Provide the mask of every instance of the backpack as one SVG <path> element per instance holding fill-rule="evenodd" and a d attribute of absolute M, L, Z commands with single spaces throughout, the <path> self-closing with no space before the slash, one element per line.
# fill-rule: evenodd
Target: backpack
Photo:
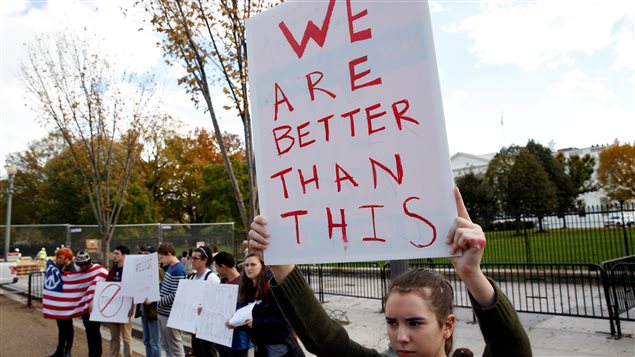
<path fill-rule="evenodd" d="M 194 280 L 196 276 L 196 273 L 192 273 L 186 277 L 188 278 L 186 279 Z M 210 274 L 214 273 L 210 270 L 205 275 L 203 280 L 207 280 Z"/>

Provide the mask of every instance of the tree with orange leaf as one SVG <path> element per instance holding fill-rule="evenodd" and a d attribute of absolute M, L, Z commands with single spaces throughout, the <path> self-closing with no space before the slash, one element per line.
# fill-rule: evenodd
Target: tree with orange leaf
<path fill-rule="evenodd" d="M 252 142 L 251 119 L 249 112 L 247 65 L 247 46 L 245 36 L 245 21 L 253 15 L 273 6 L 272 2 L 262 1 L 215 0 L 211 1 L 193 0 L 139 0 L 136 4 L 141 6 L 152 16 L 151 23 L 155 31 L 163 35 L 163 39 L 160 45 L 169 64 L 179 63 L 184 66 L 186 74 L 178 80 L 179 84 L 185 87 L 195 105 L 199 107 L 201 96 L 212 121 L 214 132 L 222 158 L 228 172 L 243 225 L 247 227 L 254 216 L 257 205 L 257 186 L 255 176 L 255 165 Z M 222 140 L 223 136 L 212 99 L 213 87 L 220 80 L 223 84 L 223 92 L 231 101 L 232 105 L 222 106 L 227 110 L 234 109 L 243 123 L 245 144 L 245 157 L 247 164 L 249 187 L 249 214 L 246 208 L 227 148 Z"/>
<path fill-rule="evenodd" d="M 635 144 L 632 145 L 627 143 L 621 145 L 616 141 L 613 145 L 603 150 L 599 155 L 598 180 L 602 188 L 610 199 L 623 202 L 635 200 Z"/>

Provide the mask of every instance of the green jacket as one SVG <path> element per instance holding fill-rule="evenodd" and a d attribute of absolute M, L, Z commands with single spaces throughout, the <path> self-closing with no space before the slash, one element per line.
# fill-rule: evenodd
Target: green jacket
<path fill-rule="evenodd" d="M 308 351 L 319 356 L 344 356 L 348 357 L 387 356 L 377 351 L 364 347 L 350 339 L 346 331 L 341 325 L 329 318 L 299 270 L 295 268 L 280 284 L 272 286 L 272 291 L 281 310 Z M 519 320 L 516 312 L 511 303 L 494 282 L 491 282 L 496 291 L 496 300 L 494 305 L 486 308 L 479 307 L 470 295 L 471 301 L 485 340 L 486 345 L 483 357 L 513 356 L 518 357 L 532 356 L 531 348 L 528 337 Z"/>

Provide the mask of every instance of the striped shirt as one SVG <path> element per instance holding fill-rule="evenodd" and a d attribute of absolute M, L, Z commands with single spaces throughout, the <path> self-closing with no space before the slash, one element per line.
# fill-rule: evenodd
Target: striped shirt
<path fill-rule="evenodd" d="M 177 263 L 169 267 L 166 272 L 163 280 L 160 284 L 160 299 L 158 305 L 158 314 L 163 316 L 168 317 L 170 314 L 177 290 L 179 282 L 179 280 L 184 279 L 187 277 L 186 271 L 181 263 L 177 261 Z"/>

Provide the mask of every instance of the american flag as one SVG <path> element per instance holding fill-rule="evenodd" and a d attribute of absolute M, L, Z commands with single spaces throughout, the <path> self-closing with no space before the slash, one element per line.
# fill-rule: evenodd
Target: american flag
<path fill-rule="evenodd" d="M 61 272 L 52 260 L 48 260 L 44 283 L 43 294 L 43 313 L 45 318 L 60 319 L 71 318 L 79 316 L 88 311 L 89 303 L 92 301 L 97 281 L 103 280 L 107 277 L 108 271 L 103 267 L 97 264 L 93 264 L 91 268 L 85 272 L 81 271 L 73 272 Z"/>

